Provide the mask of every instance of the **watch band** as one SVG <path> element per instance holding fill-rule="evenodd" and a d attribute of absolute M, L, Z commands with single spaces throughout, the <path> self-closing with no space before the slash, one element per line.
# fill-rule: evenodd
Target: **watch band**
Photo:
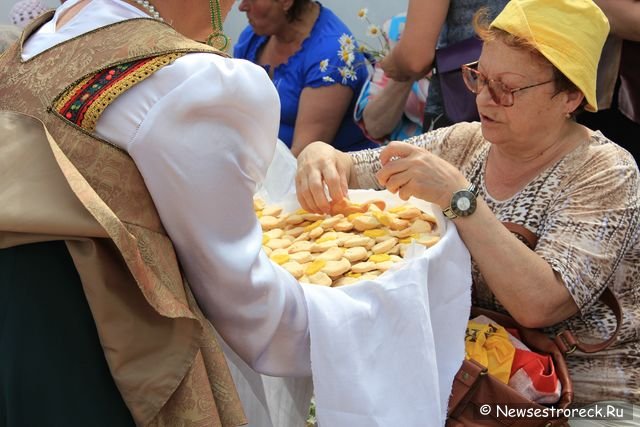
<path fill-rule="evenodd" d="M 445 217 L 446 217 L 449 219 L 454 219 L 458 217 L 453 211 L 450 206 L 449 206 L 442 211 Z"/>

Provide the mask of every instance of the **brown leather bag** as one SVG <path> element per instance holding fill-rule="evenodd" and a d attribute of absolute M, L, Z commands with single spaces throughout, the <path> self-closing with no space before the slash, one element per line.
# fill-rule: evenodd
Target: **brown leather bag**
<path fill-rule="evenodd" d="M 547 407 L 532 401 L 488 373 L 487 368 L 473 360 L 465 360 L 455 377 L 448 405 L 448 418 L 445 427 L 480 426 L 544 427 L 566 426 L 568 419 L 557 412 L 546 411 L 547 416 L 525 417 L 514 418 L 506 416 L 504 409 L 516 409 L 534 414 L 537 409 L 538 414 L 544 414 Z M 562 390 L 560 399 L 552 408 L 565 409 L 573 402 L 573 387 L 566 362 L 565 357 L 577 349 L 583 352 L 591 353 L 603 350 L 615 341 L 621 321 L 621 309 L 613 293 L 607 288 L 599 298 L 615 312 L 617 320 L 617 327 L 612 336 L 602 343 L 594 344 L 586 344 L 581 342 L 568 330 L 562 332 L 552 339 L 540 331 L 519 325 L 514 319 L 505 314 L 476 307 L 471 308 L 471 317 L 485 315 L 504 327 L 516 329 L 520 336 L 521 341 L 533 351 L 543 354 L 549 354 L 553 360 L 555 370 L 561 384 Z M 524 227 L 511 223 L 503 223 L 507 228 L 532 249 L 536 247 L 537 237 Z M 488 405 L 491 410 L 489 414 L 481 413 L 482 405 Z M 497 404 L 504 410 L 500 413 L 496 413 Z"/>

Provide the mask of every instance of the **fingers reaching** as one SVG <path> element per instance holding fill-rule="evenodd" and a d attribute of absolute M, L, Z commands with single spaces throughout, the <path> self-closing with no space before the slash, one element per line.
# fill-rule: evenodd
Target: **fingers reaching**
<path fill-rule="evenodd" d="M 298 168 L 296 176 L 296 187 L 297 196 L 302 208 L 310 212 L 330 213 L 330 200 L 340 200 L 346 197 L 348 189 L 348 179 L 349 169 L 345 162 L 351 158 L 342 158 L 340 153 L 329 145 L 319 142 L 314 142 L 305 148 L 298 158 Z"/>
<path fill-rule="evenodd" d="M 410 144 L 402 142 L 397 141 L 393 141 L 388 144 L 380 153 L 380 160 L 383 166 L 386 166 L 388 162 L 393 160 L 397 158 L 402 158 L 407 157 L 419 149 L 419 148 Z"/>
<path fill-rule="evenodd" d="M 410 178 L 396 176 L 407 171 L 411 166 L 410 162 L 406 160 L 416 151 L 416 147 L 410 145 L 405 143 L 397 142 L 391 142 L 381 153 L 380 158 L 383 168 L 377 172 L 376 176 L 380 184 L 393 193 L 397 192 L 398 188 L 405 183 Z M 393 183 L 389 181 L 392 177 L 396 178 Z"/>

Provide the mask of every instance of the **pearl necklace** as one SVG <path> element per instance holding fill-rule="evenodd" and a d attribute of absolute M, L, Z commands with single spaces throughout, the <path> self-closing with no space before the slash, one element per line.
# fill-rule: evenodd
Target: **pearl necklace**
<path fill-rule="evenodd" d="M 141 6 L 155 19 L 163 22 L 164 20 L 160 15 L 153 5 L 150 4 L 148 0 L 134 0 L 136 4 L 140 5 Z"/>

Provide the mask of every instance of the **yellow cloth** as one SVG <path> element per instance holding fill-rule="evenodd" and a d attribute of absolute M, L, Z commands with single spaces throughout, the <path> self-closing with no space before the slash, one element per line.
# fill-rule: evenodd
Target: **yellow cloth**
<path fill-rule="evenodd" d="M 473 359 L 487 368 L 489 373 L 507 385 L 510 377 L 511 368 L 515 353 L 515 348 L 509 339 L 508 332 L 501 326 L 494 324 L 482 324 L 469 320 L 465 340 L 465 349 L 467 359 Z"/>
<path fill-rule="evenodd" d="M 586 110 L 597 112 L 596 83 L 598 64 L 602 49 L 609 32 L 609 24 L 605 15 L 592 0 L 511 0 L 490 25 L 527 40 L 535 45 L 538 51 L 554 65 L 582 91 L 588 103 Z"/>

